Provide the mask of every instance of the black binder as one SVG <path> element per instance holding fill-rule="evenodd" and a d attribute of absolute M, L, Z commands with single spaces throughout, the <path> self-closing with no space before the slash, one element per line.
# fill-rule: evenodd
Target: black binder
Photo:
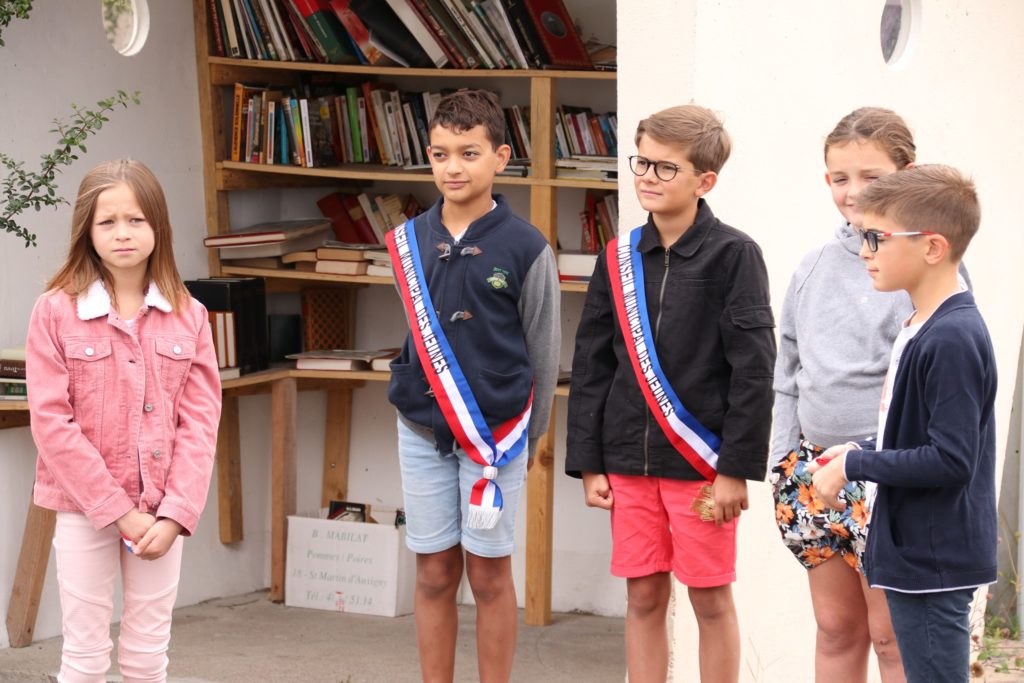
<path fill-rule="evenodd" d="M 217 277 L 185 281 L 185 285 L 191 295 L 210 311 L 230 311 L 234 313 L 236 343 L 238 365 L 241 375 L 269 368 L 269 349 L 264 278 L 255 277 Z"/>

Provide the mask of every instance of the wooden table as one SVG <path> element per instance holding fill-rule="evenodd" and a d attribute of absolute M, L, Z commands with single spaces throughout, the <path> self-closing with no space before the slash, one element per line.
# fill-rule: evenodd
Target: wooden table
<path fill-rule="evenodd" d="M 284 598 L 288 516 L 296 513 L 297 454 L 296 449 L 296 415 L 297 391 L 326 390 L 327 396 L 321 506 L 326 507 L 330 500 L 347 498 L 352 390 L 369 381 L 388 381 L 388 372 L 354 371 L 303 371 L 292 369 L 276 369 L 250 374 L 223 382 L 224 393 L 216 455 L 220 541 L 226 545 L 243 540 L 243 514 L 238 396 L 267 393 L 271 394 L 271 583 L 267 598 L 280 603 Z M 540 441 L 527 484 L 527 524 L 525 618 L 527 624 L 544 625 L 551 622 L 552 523 L 554 478 L 554 414 L 552 410 L 552 427 Z M 12 647 L 24 647 L 31 643 L 53 535 L 55 513 L 30 504 L 7 616 L 8 635 Z M 0 428 L 28 426 L 29 421 L 26 401 L 0 403 Z M 567 388 L 560 386 L 555 394 L 567 396 Z"/>

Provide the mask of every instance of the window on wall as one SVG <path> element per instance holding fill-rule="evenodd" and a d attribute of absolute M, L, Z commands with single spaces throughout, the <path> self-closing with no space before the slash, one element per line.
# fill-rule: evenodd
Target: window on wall
<path fill-rule="evenodd" d="M 883 8 L 880 25 L 880 42 L 883 59 L 889 65 L 895 67 L 900 63 L 906 53 L 910 39 L 912 24 L 916 19 L 918 0 L 886 0 Z"/>
<path fill-rule="evenodd" d="M 149 14 L 147 0 L 101 0 L 102 21 L 107 40 L 118 53 L 125 56 L 131 56 L 137 54 L 142 48 L 148 36 L 149 26 Z"/>

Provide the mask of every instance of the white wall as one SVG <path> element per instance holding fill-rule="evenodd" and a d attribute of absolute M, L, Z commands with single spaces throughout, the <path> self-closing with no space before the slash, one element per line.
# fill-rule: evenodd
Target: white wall
<path fill-rule="evenodd" d="M 1024 281 L 1018 261 L 1024 247 L 1024 235 L 1019 228 L 1019 150 L 1023 148 L 1024 78 L 1018 37 L 1024 29 L 1024 5 L 1008 0 L 966 4 L 950 0 L 922 2 L 924 12 L 916 45 L 902 69 L 892 70 L 883 63 L 878 43 L 882 1 L 840 0 L 825 3 L 787 2 L 759 3 L 730 0 L 618 0 L 620 138 L 627 139 L 641 117 L 659 109 L 692 100 L 720 112 L 734 140 L 734 152 L 709 200 L 719 217 L 751 234 L 764 248 L 777 312 L 792 270 L 805 252 L 830 237 L 839 218 L 823 182 L 822 142 L 840 117 L 860 105 L 890 106 L 905 117 L 916 134 L 920 162 L 944 162 L 974 175 L 983 208 L 983 225 L 966 256 L 978 301 L 993 337 L 1002 383 L 997 402 L 999 459 L 1006 441 L 1024 312 L 1020 302 Z M 741 621 L 744 681 L 810 681 L 814 631 L 805 574 L 776 537 L 769 487 L 751 485 L 752 505 L 741 522 L 739 576 L 735 591 Z M 696 634 L 684 597 L 677 624 L 676 681 L 696 676 Z M 620 196 L 625 225 L 636 225 L 644 218 L 627 185 Z M 799 657 L 807 666 L 793 667 Z"/>

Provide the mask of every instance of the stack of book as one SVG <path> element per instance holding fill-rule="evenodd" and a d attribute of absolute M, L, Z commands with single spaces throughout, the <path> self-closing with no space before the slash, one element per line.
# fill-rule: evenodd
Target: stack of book
<path fill-rule="evenodd" d="M 388 371 L 391 360 L 398 356 L 400 350 L 396 348 L 372 350 L 335 349 L 327 350 L 316 350 L 287 355 L 288 358 L 296 361 L 296 369 L 303 370 L 365 370 Z"/>
<path fill-rule="evenodd" d="M 282 256 L 281 260 L 284 265 L 292 265 L 296 270 L 310 272 L 349 275 L 362 275 L 367 273 L 368 261 L 363 257 L 366 251 L 378 245 L 374 245 L 328 241 L 314 250 L 295 252 Z"/>
<path fill-rule="evenodd" d="M 364 258 L 368 260 L 367 275 L 383 277 L 393 277 L 393 271 L 389 252 L 385 249 L 371 249 L 364 252 Z"/>
<path fill-rule="evenodd" d="M 377 66 L 392 66 L 513 69 L 557 68 L 562 69 L 591 69 L 595 67 L 575 25 L 561 0 L 209 0 L 211 51 L 214 55 L 264 60 L 367 64 Z M 602 53 L 598 58 L 602 69 L 614 68 L 615 60 Z"/>
<path fill-rule="evenodd" d="M 284 221 L 267 222 L 249 226 L 233 231 L 204 238 L 203 245 L 209 248 L 218 248 L 220 260 L 234 260 L 271 259 L 288 253 L 316 247 L 332 235 L 332 225 L 328 220 L 318 218 Z"/>
<path fill-rule="evenodd" d="M 25 363 L 25 350 L 22 346 L 18 348 L 6 348 L 0 349 L 0 401 L 27 401 L 27 393 Z"/>

